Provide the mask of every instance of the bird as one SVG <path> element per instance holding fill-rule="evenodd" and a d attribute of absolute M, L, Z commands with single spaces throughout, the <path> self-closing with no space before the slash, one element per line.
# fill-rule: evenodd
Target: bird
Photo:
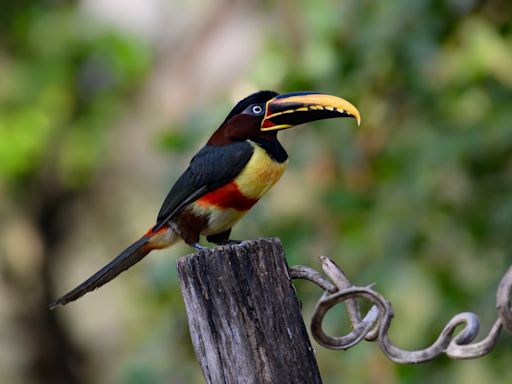
<path fill-rule="evenodd" d="M 50 309 L 69 303 L 98 288 L 110 281 L 145 257 L 150 251 L 166 248 L 181 240 L 198 251 L 203 251 L 206 247 L 199 244 L 200 236 L 205 236 L 207 241 L 216 245 L 223 245 L 240 242 L 229 238 L 232 228 L 282 176 L 288 164 L 288 154 L 277 138 L 277 132 L 302 124 L 318 120 L 342 117 L 355 118 L 359 126 L 361 121 L 360 113 L 354 105 L 342 98 L 318 92 L 296 92 L 281 94 L 267 90 L 254 92 L 238 102 L 202 148 L 192 158 L 188 167 L 175 182 L 165 199 L 157 215 L 156 223 L 141 237 L 129 246 L 110 262 L 82 283 L 49 305 Z"/>

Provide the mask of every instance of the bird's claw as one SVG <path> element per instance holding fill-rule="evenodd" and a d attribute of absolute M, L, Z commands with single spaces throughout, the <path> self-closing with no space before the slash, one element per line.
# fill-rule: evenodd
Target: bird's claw
<path fill-rule="evenodd" d="M 195 250 L 200 251 L 205 251 L 209 250 L 209 248 L 205 246 L 203 246 L 198 243 L 193 243 L 195 244 L 190 244 Z"/>

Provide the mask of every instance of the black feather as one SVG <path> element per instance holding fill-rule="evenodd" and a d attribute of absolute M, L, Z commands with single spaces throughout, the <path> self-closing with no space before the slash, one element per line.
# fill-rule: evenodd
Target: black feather
<path fill-rule="evenodd" d="M 149 252 L 145 247 L 150 238 L 145 236 L 132 244 L 114 259 L 100 270 L 78 286 L 49 305 L 50 310 L 59 305 L 64 305 L 79 298 L 88 292 L 98 288 L 110 281 L 124 271 L 144 258 Z"/>
<path fill-rule="evenodd" d="M 252 156 L 254 149 L 247 141 L 243 141 L 221 146 L 206 145 L 195 155 L 186 171 L 180 177 L 172 187 L 163 204 L 159 212 L 156 225 L 153 230 L 156 231 L 168 222 L 185 207 L 207 193 L 231 181 L 240 173 Z"/>

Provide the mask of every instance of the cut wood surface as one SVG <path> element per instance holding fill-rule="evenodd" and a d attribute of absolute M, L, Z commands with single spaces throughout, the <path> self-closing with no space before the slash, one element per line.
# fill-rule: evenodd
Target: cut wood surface
<path fill-rule="evenodd" d="M 321 383 L 321 379 L 296 296 L 288 275 L 288 268 L 279 239 L 260 239 L 239 244 L 218 247 L 181 258 L 177 263 L 181 287 L 186 307 L 192 341 L 196 355 L 208 383 Z"/>

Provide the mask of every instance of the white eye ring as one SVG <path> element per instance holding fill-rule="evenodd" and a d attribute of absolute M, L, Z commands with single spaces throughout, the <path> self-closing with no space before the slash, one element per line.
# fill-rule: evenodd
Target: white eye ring
<path fill-rule="evenodd" d="M 258 105 L 254 105 L 251 109 L 252 113 L 257 114 L 257 115 L 262 113 L 263 112 L 263 108 L 262 107 Z"/>

